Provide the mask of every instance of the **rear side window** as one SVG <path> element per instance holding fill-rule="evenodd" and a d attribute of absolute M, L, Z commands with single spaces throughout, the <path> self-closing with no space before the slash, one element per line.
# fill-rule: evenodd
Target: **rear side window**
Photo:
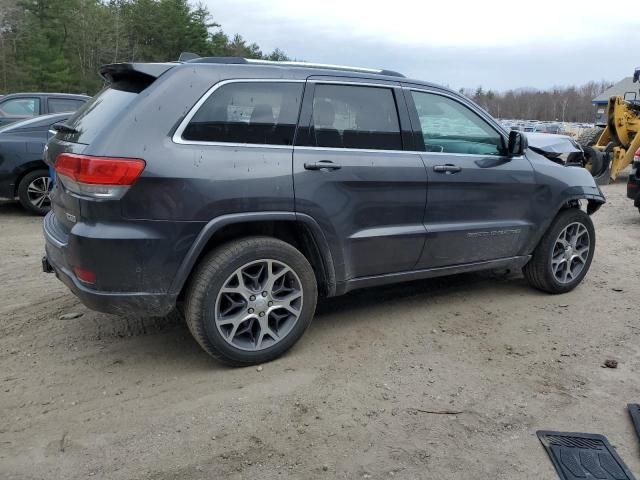
<path fill-rule="evenodd" d="M 315 88 L 310 138 L 304 140 L 313 146 L 339 148 L 386 150 L 402 150 L 402 144 L 397 109 L 392 89 L 381 87 L 365 87 L 348 85 L 318 84 Z"/>
<path fill-rule="evenodd" d="M 303 83 L 271 82 L 233 82 L 217 88 L 201 106 L 189 122 L 182 134 L 182 139 L 189 141 L 255 144 L 284 145 L 292 145 L 303 91 Z"/>
<path fill-rule="evenodd" d="M 136 92 L 121 90 L 112 86 L 102 90 L 100 93 L 88 101 L 64 124 L 65 128 L 59 131 L 58 136 L 67 141 L 88 144 L 90 144 L 105 127 L 125 110 L 138 95 Z"/>
<path fill-rule="evenodd" d="M 74 112 L 80 108 L 85 102 L 81 100 L 70 99 L 56 98 L 51 98 L 47 100 L 49 113 L 53 113 Z"/>

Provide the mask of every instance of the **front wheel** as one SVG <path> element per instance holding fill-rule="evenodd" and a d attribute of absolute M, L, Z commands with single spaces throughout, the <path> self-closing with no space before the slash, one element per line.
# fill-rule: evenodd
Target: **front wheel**
<path fill-rule="evenodd" d="M 297 342 L 312 320 L 317 302 L 317 286 L 313 269 L 305 257 L 294 247 L 280 240 L 266 237 L 253 237 L 234 241 L 217 248 L 202 259 L 189 283 L 185 301 L 185 316 L 189 329 L 196 340 L 205 351 L 216 359 L 234 366 L 241 366 L 267 362 L 280 356 Z"/>
<path fill-rule="evenodd" d="M 591 264 L 595 247 L 595 230 L 589 216 L 581 210 L 572 208 L 563 211 L 557 216 L 543 237 L 529 262 L 523 269 L 524 276 L 532 287 L 553 294 L 565 293 L 575 288 L 584 278 Z"/>

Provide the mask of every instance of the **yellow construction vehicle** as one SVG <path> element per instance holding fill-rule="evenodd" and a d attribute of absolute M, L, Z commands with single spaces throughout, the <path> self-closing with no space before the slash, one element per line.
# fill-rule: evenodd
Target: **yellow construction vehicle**
<path fill-rule="evenodd" d="M 583 149 L 584 154 L 582 160 L 583 165 L 590 170 L 598 184 L 606 184 L 616 179 L 619 173 L 633 162 L 634 156 L 640 147 L 640 92 L 628 92 L 623 96 L 614 96 L 609 99 L 606 120 L 606 124 L 586 131 L 576 139 Z M 640 67 L 635 70 L 633 81 L 640 82 Z M 573 162 L 577 160 L 574 155 Z"/>

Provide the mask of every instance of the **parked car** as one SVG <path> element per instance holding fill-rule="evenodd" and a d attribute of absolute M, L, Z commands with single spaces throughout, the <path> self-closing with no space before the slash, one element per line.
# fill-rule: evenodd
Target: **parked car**
<path fill-rule="evenodd" d="M 534 128 L 533 132 L 539 133 L 556 134 L 560 134 L 560 130 L 561 130 L 560 126 L 557 124 L 543 123 L 538 125 Z"/>
<path fill-rule="evenodd" d="M 67 94 L 57 93 L 16 93 L 3 96 L 0 99 L 0 127 L 13 122 L 37 116 L 47 114 L 69 112 L 74 112 L 87 101 L 90 97 L 86 95 Z"/>
<path fill-rule="evenodd" d="M 222 58 L 162 64 L 118 64 L 102 67 L 101 74 L 111 84 L 68 120 L 48 143 L 46 162 L 55 167 L 56 183 L 51 195 L 52 211 L 44 219 L 46 251 L 42 269 L 55 273 L 88 308 L 118 314 L 164 315 L 177 306 L 182 307 L 191 333 L 207 353 L 232 365 L 251 365 L 278 357 L 299 339 L 312 320 L 318 296 L 337 296 L 354 289 L 463 272 L 500 268 L 521 269 L 531 286 L 550 293 L 564 293 L 576 287 L 587 273 L 594 253 L 595 232 L 590 216 L 606 200 L 586 169 L 562 166 L 533 151 L 522 133 L 505 129 L 476 104 L 457 92 L 426 82 L 410 80 L 395 72 Z"/>
<path fill-rule="evenodd" d="M 49 211 L 50 205 L 49 193 L 52 185 L 48 167 L 43 160 L 43 154 L 46 143 L 50 135 L 50 130 L 55 124 L 66 121 L 71 113 L 62 113 L 42 116 L 13 123 L 4 127 L 0 128 L 0 197 L 13 199 L 17 197 L 22 206 L 29 211 L 36 214 L 43 215 Z"/>

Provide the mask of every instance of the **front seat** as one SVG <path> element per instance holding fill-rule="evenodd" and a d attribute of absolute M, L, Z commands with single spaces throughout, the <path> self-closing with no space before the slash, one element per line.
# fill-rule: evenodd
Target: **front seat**
<path fill-rule="evenodd" d="M 313 112 L 314 128 L 314 133 L 316 142 L 316 146 L 334 148 L 341 148 L 343 145 L 341 135 L 334 126 L 335 120 L 335 110 L 330 101 L 324 99 L 314 102 Z"/>
<path fill-rule="evenodd" d="M 267 104 L 259 104 L 254 107 L 250 117 L 248 132 L 248 143 L 256 143 L 269 144 L 273 143 L 273 139 L 275 119 L 272 107 Z"/>

